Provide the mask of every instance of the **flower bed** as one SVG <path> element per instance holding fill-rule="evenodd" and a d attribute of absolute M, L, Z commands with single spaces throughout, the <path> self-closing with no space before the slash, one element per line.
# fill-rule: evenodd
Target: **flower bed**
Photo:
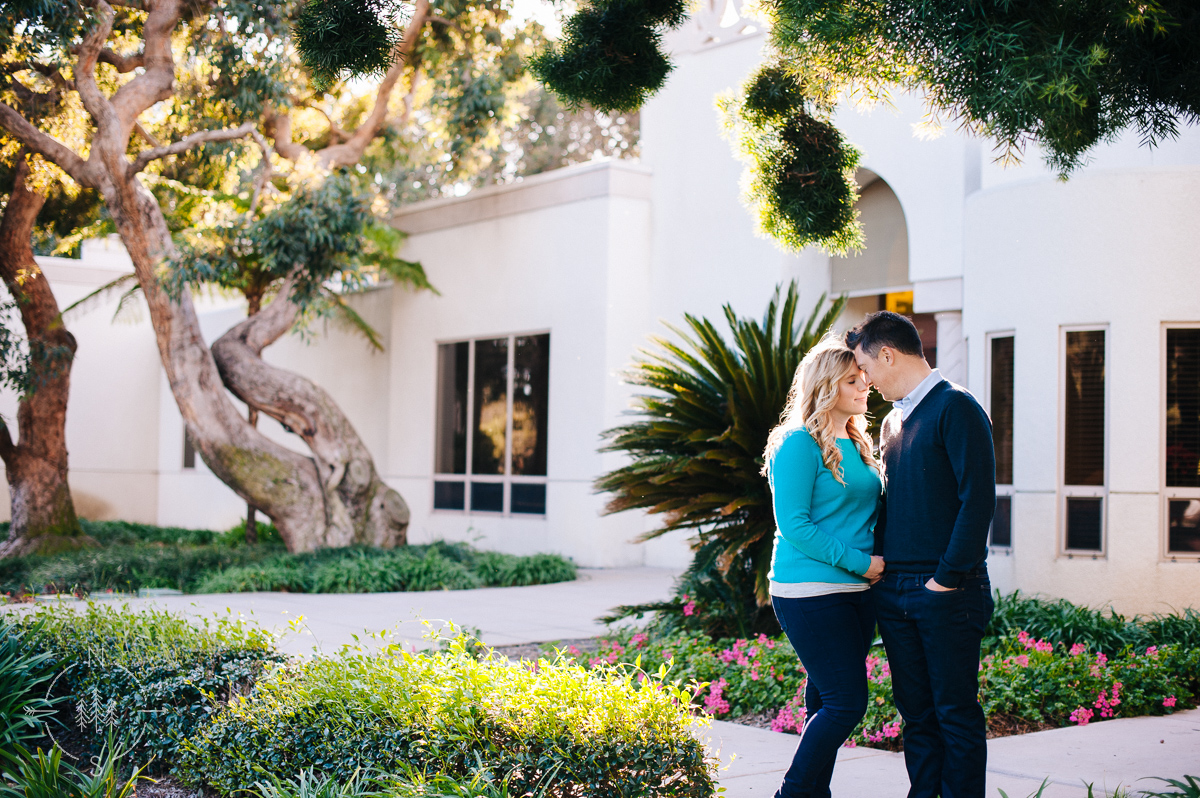
<path fill-rule="evenodd" d="M 1164 714 L 1195 706 L 1200 692 L 1200 650 L 1176 645 L 1152 646 L 1140 650 L 1128 647 L 1110 657 L 1083 644 L 1053 644 L 1020 631 L 995 639 L 981 663 L 980 696 L 992 736 L 1053 726 L 1082 725 L 1111 717 Z M 804 671 L 786 637 L 712 640 L 699 633 L 679 633 L 659 638 L 628 628 L 601 642 L 597 654 L 586 657 L 569 648 L 564 653 L 578 657 L 590 667 L 608 667 L 615 663 L 639 661 L 649 671 L 668 664 L 672 678 L 707 683 L 707 687 L 695 697 L 696 710 L 719 719 L 735 719 L 770 712 L 774 731 L 796 733 L 804 722 Z M 846 744 L 899 749 L 902 723 L 893 703 L 890 669 L 882 648 L 874 648 L 867 661 L 869 697 L 867 715 Z"/>

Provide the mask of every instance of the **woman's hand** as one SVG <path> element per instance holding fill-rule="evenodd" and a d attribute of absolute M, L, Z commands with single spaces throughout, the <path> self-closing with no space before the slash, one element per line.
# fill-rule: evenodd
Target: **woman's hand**
<path fill-rule="evenodd" d="M 885 568 L 885 560 L 880 556 L 872 554 L 870 568 L 862 575 L 873 585 L 881 579 Z"/>

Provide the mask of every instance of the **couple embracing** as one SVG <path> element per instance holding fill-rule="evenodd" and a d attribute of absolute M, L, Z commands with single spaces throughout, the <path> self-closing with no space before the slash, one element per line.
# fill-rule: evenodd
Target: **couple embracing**
<path fill-rule="evenodd" d="M 868 691 L 865 661 L 878 626 L 889 661 L 896 705 L 904 721 L 904 754 L 911 785 L 908 798 L 982 798 L 985 789 L 986 721 L 977 697 L 980 644 L 994 605 L 986 569 L 987 535 L 995 504 L 995 468 L 990 423 L 984 410 L 966 390 L 945 380 L 925 362 L 918 332 L 908 319 L 892 312 L 874 313 L 840 340 L 827 338 L 806 355 L 795 376 L 781 422 L 771 433 L 764 457 L 777 523 L 770 587 L 775 614 L 805 668 L 807 718 L 797 752 L 776 798 L 829 798 L 836 753 L 865 715 Z M 879 462 L 874 458 L 864 416 L 871 385 L 895 405 L 882 424 Z"/>

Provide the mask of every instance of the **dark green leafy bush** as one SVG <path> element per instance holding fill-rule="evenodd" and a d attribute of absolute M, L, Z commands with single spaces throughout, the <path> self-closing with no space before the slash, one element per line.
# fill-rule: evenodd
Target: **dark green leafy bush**
<path fill-rule="evenodd" d="M 538 584 L 573 580 L 576 576 L 575 565 L 561 556 L 545 554 L 522 557 L 495 552 L 479 552 L 463 544 L 434 543 L 428 546 L 413 546 L 389 550 L 363 548 L 331 549 L 300 555 L 281 554 L 253 565 L 232 568 L 206 577 L 195 586 L 195 592 L 208 593 L 259 590 L 286 590 L 291 592 L 352 593 L 453 589 Z"/>
<path fill-rule="evenodd" d="M 1029 596 L 1016 592 L 998 596 L 995 609 L 986 634 L 994 639 L 1024 631 L 1036 638 L 1044 639 L 1052 644 L 1070 646 L 1078 643 L 1086 645 L 1089 649 L 1113 656 L 1126 647 L 1144 649 L 1150 646 L 1174 646 L 1187 650 L 1200 649 L 1200 612 L 1189 607 L 1178 613 L 1130 619 L 1109 610 L 1097 610 L 1073 604 L 1065 599 L 1048 599 Z"/>
<path fill-rule="evenodd" d="M 128 753 L 138 763 L 156 759 L 155 770 L 169 766 L 182 739 L 196 730 L 215 710 L 213 700 L 223 701 L 250 688 L 269 664 L 284 660 L 274 649 L 272 636 L 242 622 L 218 617 L 195 626 L 181 617 L 158 611 L 134 612 L 90 603 L 82 612 L 70 607 L 40 607 L 35 611 L 12 619 L 30 651 L 47 657 L 47 665 L 55 672 L 52 695 L 60 700 L 55 737 L 67 745 L 98 753 L 112 731 L 134 742 Z"/>
<path fill-rule="evenodd" d="M 346 781 L 357 771 L 396 773 L 410 769 L 460 778 L 481 775 L 493 782 L 507 779 L 515 796 L 538 790 L 564 798 L 588 796 L 663 796 L 707 798 L 714 793 L 712 765 L 692 731 L 693 720 L 685 708 L 692 694 L 631 668 L 588 671 L 568 661 L 542 661 L 535 667 L 514 667 L 501 660 L 473 657 L 464 638 L 457 638 L 445 652 L 413 655 L 389 646 L 380 656 L 355 653 L 294 663 L 260 680 L 251 694 L 232 701 L 212 723 L 187 742 L 177 772 L 186 782 L 227 796 L 268 775 L 285 780 L 305 770 Z"/>
<path fill-rule="evenodd" d="M 493 552 L 480 552 L 464 544 L 439 543 L 388 550 L 355 547 L 295 555 L 288 553 L 273 525 L 259 524 L 259 543 L 247 546 L 242 523 L 227 532 L 161 527 L 116 521 L 112 522 L 84 522 L 85 531 L 100 545 L 62 554 L 0 560 L 0 592 L 17 595 L 44 592 L 92 593 L 107 590 L 134 591 L 140 588 L 171 588 L 189 592 L 233 592 L 249 590 L 287 590 L 295 592 L 366 592 L 450 589 L 538 584 L 575 579 L 575 566 L 562 556 L 543 554 L 523 557 Z"/>

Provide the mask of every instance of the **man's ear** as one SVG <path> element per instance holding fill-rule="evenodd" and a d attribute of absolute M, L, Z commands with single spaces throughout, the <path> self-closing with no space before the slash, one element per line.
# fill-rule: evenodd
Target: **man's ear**
<path fill-rule="evenodd" d="M 876 360 L 885 362 L 889 366 L 894 365 L 895 361 L 895 352 L 889 347 L 883 345 L 880 349 Z"/>

